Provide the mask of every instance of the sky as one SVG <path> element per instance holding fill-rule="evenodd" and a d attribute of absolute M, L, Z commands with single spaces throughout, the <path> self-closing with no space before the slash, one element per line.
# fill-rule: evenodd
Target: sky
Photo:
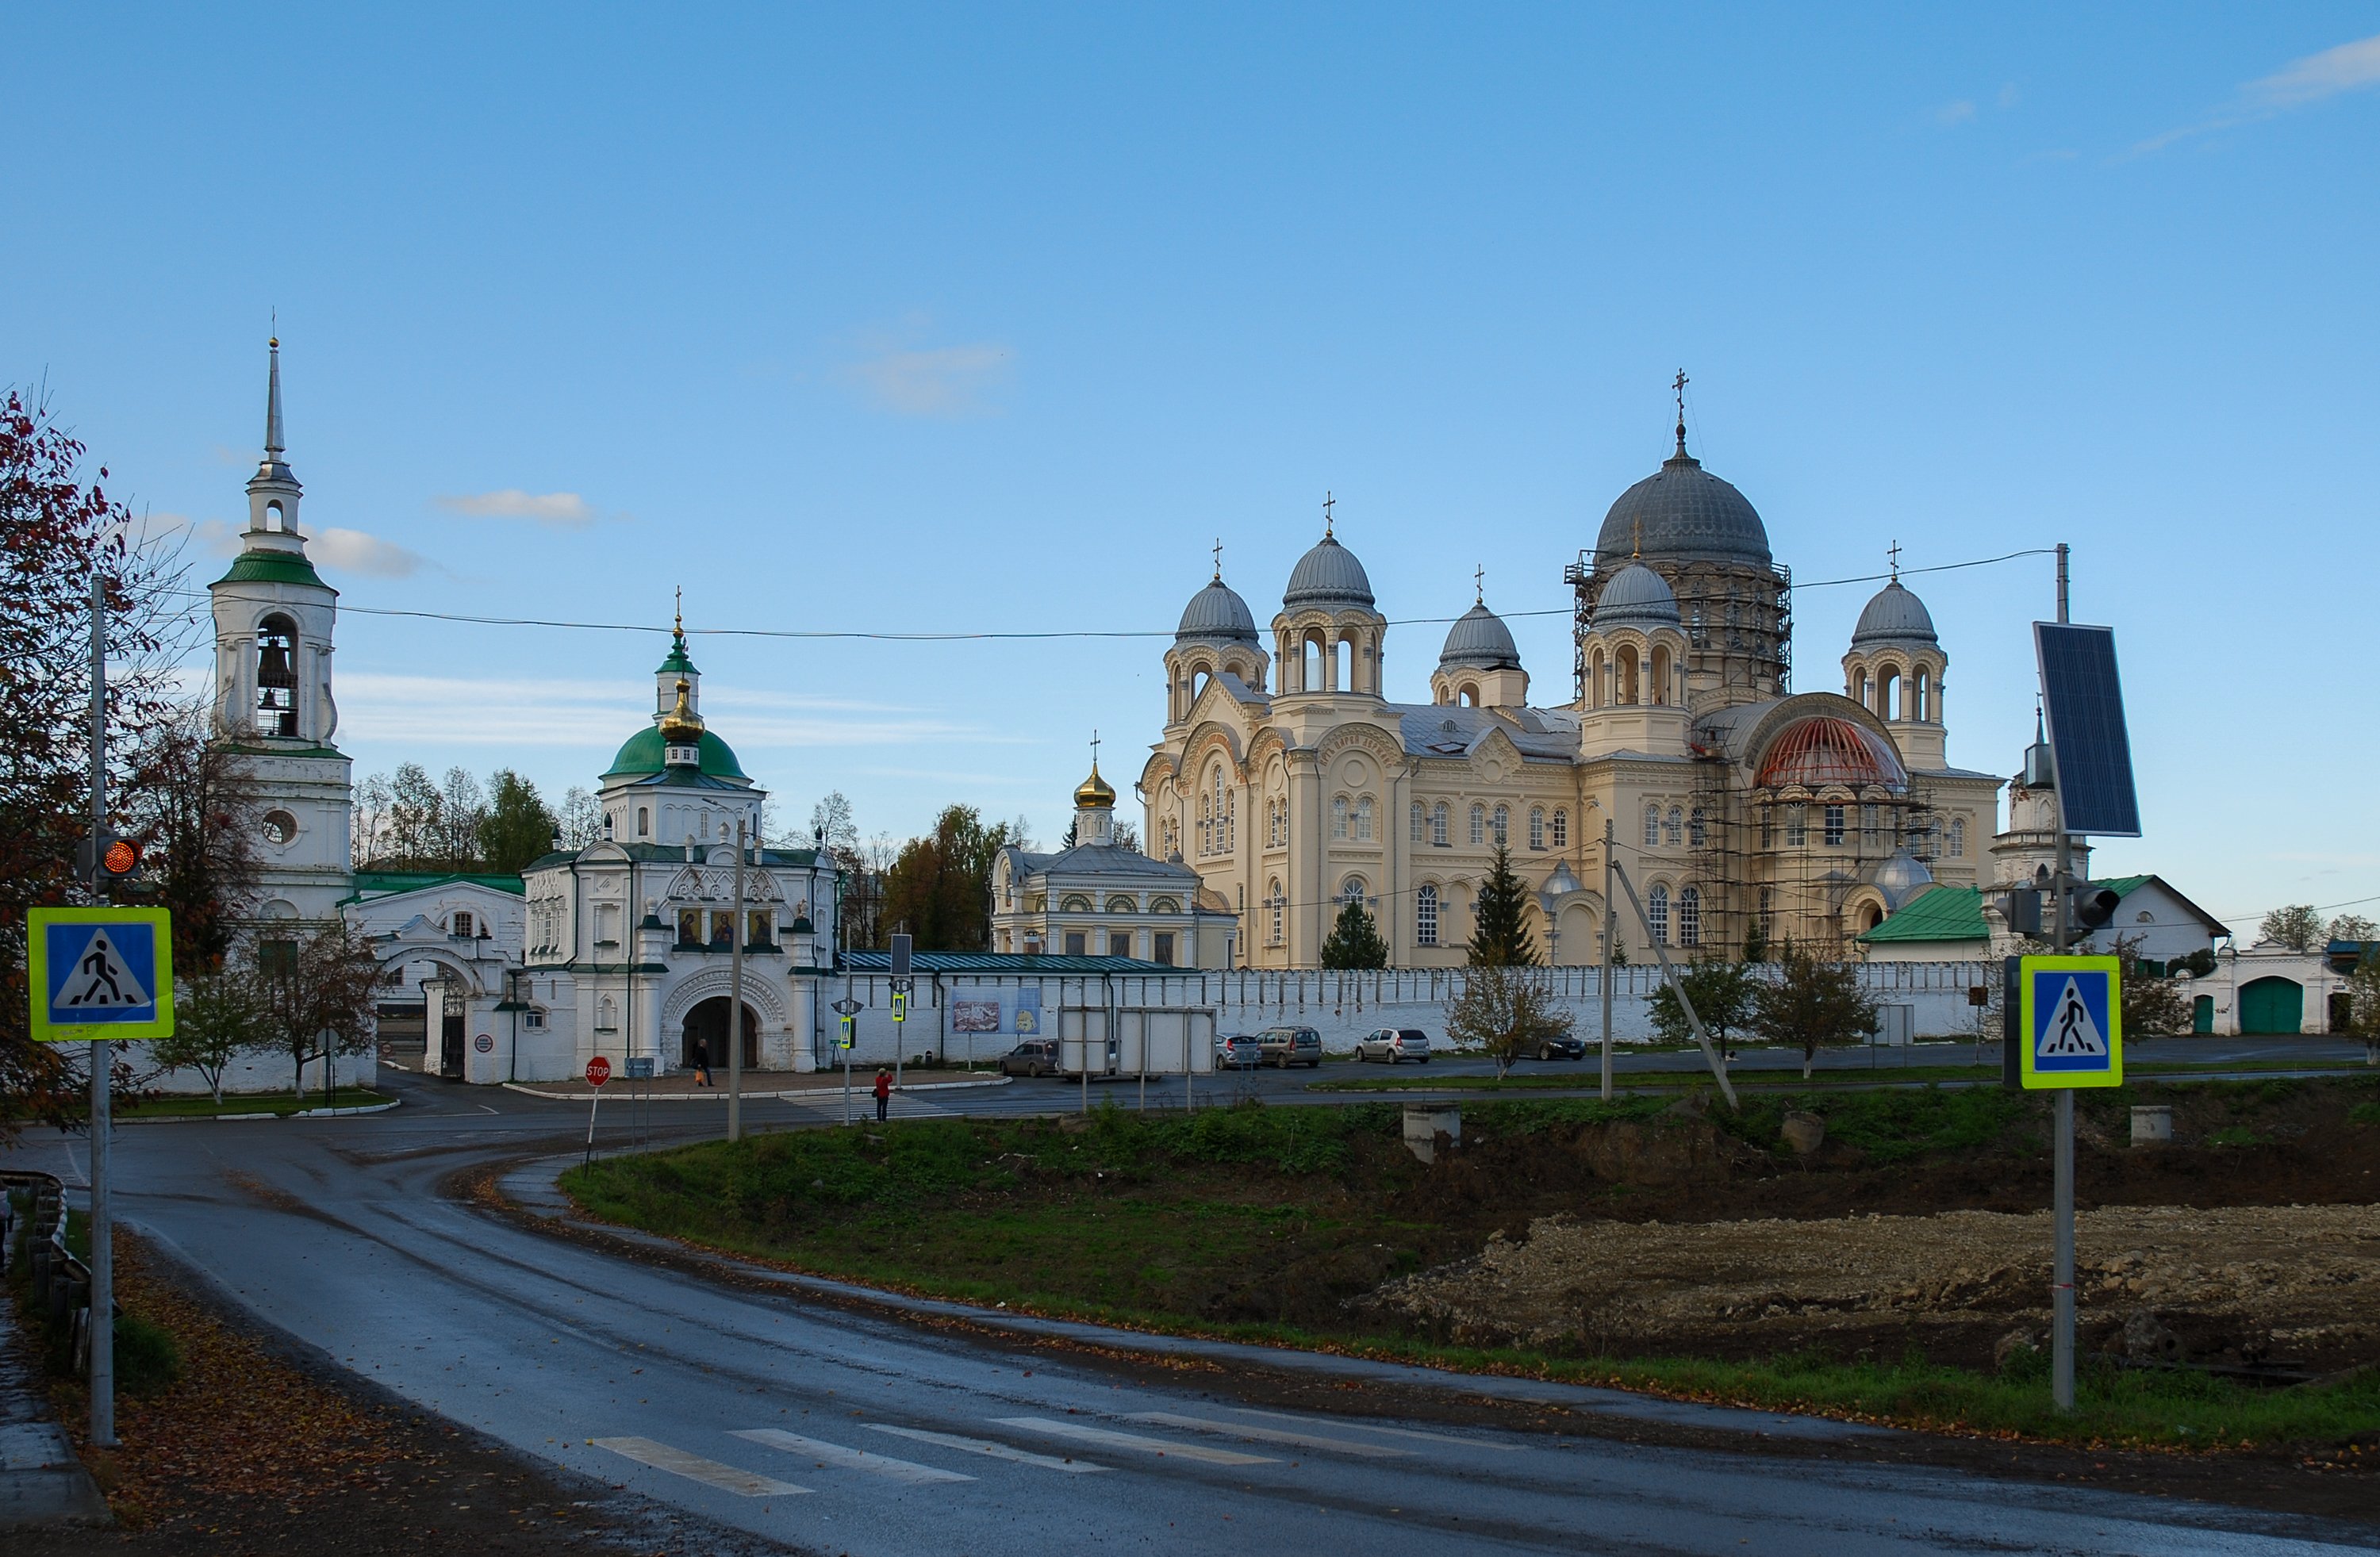
<path fill-rule="evenodd" d="M 1330 494 L 1387 615 L 1390 693 L 1422 702 L 1440 639 L 1481 570 L 1547 704 L 1571 696 L 1565 565 L 1670 445 L 1671 375 L 1683 369 L 1693 450 L 1753 500 L 1794 577 L 1795 686 L 1832 691 L 1853 620 L 1896 540 L 1910 571 L 2070 543 L 2075 619 L 2117 629 L 2147 833 L 2100 846 L 2102 872 L 2155 871 L 2242 930 L 2279 902 L 2380 905 L 2370 597 L 2380 492 L 2380 4 L 2090 6 L 914 6 L 47 7 L 13 17 L 0 75 L 14 144 L 0 203 L 0 383 L 36 387 L 158 528 L 184 530 L 195 584 L 213 577 L 261 444 L 266 334 L 282 336 L 289 446 L 313 553 L 339 590 L 339 739 L 358 770 L 516 767 L 551 795 L 592 779 L 642 721 L 679 586 L 711 720 L 797 827 L 829 790 L 849 796 L 863 832 L 908 835 L 954 801 L 1059 835 L 1097 730 L 1105 771 L 1128 788 L 1161 729 L 1165 638 L 1213 561 L 1266 621 Z M 1908 577 L 1942 634 L 1952 762 L 2012 773 L 2033 730 L 2031 621 L 2053 611 L 2051 565 L 2039 558 Z M 735 636 L 717 630 L 1149 634 L 932 643 Z M 478 625 L 365 610 L 626 624 L 633 632 Z"/>

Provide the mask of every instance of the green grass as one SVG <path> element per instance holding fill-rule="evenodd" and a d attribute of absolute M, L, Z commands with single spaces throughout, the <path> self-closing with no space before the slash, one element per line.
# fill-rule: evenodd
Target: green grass
<path fill-rule="evenodd" d="M 1741 1362 L 1675 1357 L 1583 1357 L 1552 1351 L 1465 1347 L 1338 1323 L 1335 1305 L 1307 1308 L 1311 1324 L 1251 1316 L 1222 1298 L 1272 1280 L 1329 1280 L 1361 1288 L 1460 1256 L 1439 1227 L 1398 1221 L 1383 1207 L 1424 1172 L 1395 1146 L 1400 1109 L 1384 1102 L 1327 1110 L 1244 1106 L 1184 1116 L 1099 1109 L 1078 1129 L 1038 1120 L 936 1120 L 783 1133 L 608 1160 L 566 1173 L 562 1185 L 596 1216 L 827 1275 L 1063 1318 L 1649 1391 L 1683 1398 L 1939 1430 L 2082 1442 L 2195 1448 L 2331 1445 L 2380 1430 L 2380 1375 L 2325 1386 L 2266 1390 L 2192 1372 L 2127 1371 L 2086 1362 L 2072 1417 L 2050 1409 L 2044 1358 L 2028 1353 L 1998 1375 L 1922 1360 L 1840 1362 L 1811 1354 Z M 1710 1121 L 1768 1152 L 1788 1106 L 1820 1114 L 1830 1135 L 1883 1164 L 2038 1149 L 2042 1098 L 1989 1088 L 1926 1088 L 1750 1096 L 1740 1115 L 1712 1106 Z M 1660 1122 L 1675 1100 L 1526 1098 L 1466 1104 L 1465 1134 L 1503 1140 L 1612 1121 Z M 2264 1080 L 2191 1084 L 2187 1094 L 2244 1116 L 2329 1081 Z M 2077 1100 L 2113 1129 L 2141 1091 L 2128 1086 Z M 2170 1102 L 2181 1090 L 2151 1082 L 2148 1094 Z"/>
<path fill-rule="evenodd" d="M 1999 1063 L 1904 1065 L 1883 1059 L 1876 1065 L 1819 1065 L 1806 1082 L 1796 1068 L 1738 1066 L 1730 1070 L 1730 1080 L 1740 1090 L 1900 1087 L 1913 1082 L 1963 1082 L 1996 1085 L 2002 1074 Z M 1571 1072 L 1535 1070 L 1498 1078 L 1479 1075 L 1427 1076 L 1395 1072 L 1342 1077 L 1308 1082 L 1306 1091 L 1328 1092 L 1488 1092 L 1594 1090 L 1599 1086 L 1599 1071 L 1592 1053 Z M 2365 1069 L 2360 1063 L 2253 1061 L 2218 1067 L 2194 1062 L 2127 1059 L 2127 1076 L 2200 1076 L 2218 1069 L 2226 1074 L 2273 1071 L 2332 1071 L 2354 1075 Z M 1615 1087 L 1673 1090 L 1713 1085 L 1707 1067 L 1696 1069 L 1615 1071 Z"/>
<path fill-rule="evenodd" d="M 300 1111 L 326 1106 L 322 1092 L 315 1091 L 297 1099 L 284 1092 L 255 1094 L 227 1093 L 220 1105 L 208 1094 L 169 1094 L 145 1098 L 119 1114 L 119 1118 L 194 1117 L 264 1114 L 285 1116 Z M 331 1105 L 344 1108 L 377 1105 L 391 1101 L 390 1096 L 366 1089 L 342 1086 L 335 1092 Z"/>

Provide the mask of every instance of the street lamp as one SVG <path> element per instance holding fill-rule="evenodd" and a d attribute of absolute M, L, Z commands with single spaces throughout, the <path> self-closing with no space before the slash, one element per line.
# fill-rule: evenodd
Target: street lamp
<path fill-rule="evenodd" d="M 1547 919 L 1549 965 L 1560 966 L 1559 945 L 1559 915 L 1560 909 L 1569 899 L 1584 889 L 1565 860 L 1559 861 L 1539 894 L 1540 904 Z"/>

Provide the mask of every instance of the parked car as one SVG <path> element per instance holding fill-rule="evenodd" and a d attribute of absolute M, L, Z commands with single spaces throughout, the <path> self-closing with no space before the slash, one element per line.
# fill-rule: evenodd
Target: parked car
<path fill-rule="evenodd" d="M 1576 1060 L 1585 1058 L 1588 1046 L 1585 1040 L 1574 1034 L 1566 1034 L 1541 1040 L 1535 1057 L 1542 1061 L 1560 1059 Z"/>
<path fill-rule="evenodd" d="M 1251 1069 L 1258 1068 L 1264 1059 L 1258 1038 L 1252 1034 L 1218 1035 L 1215 1044 L 1215 1065 L 1217 1069 Z"/>
<path fill-rule="evenodd" d="M 1028 1039 L 1001 1058 L 1000 1068 L 1003 1075 L 1030 1077 L 1061 1075 L 1059 1047 L 1054 1039 Z"/>
<path fill-rule="evenodd" d="M 1384 1029 L 1373 1031 L 1357 1043 L 1355 1058 L 1359 1061 L 1384 1060 L 1391 1064 L 1409 1058 L 1427 1064 L 1430 1057 L 1430 1042 L 1426 1032 L 1415 1029 Z"/>
<path fill-rule="evenodd" d="M 1318 1030 L 1308 1027 L 1277 1027 L 1265 1030 L 1257 1036 L 1263 1062 L 1283 1068 L 1297 1064 L 1318 1068 L 1323 1059 L 1323 1044 Z"/>

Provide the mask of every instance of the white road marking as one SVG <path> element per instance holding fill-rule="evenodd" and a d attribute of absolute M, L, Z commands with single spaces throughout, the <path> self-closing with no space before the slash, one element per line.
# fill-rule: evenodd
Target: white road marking
<path fill-rule="evenodd" d="M 653 1468 L 659 1469 L 739 1495 L 751 1497 L 808 1494 L 811 1489 L 766 1478 L 642 1437 L 612 1437 L 593 1440 L 594 1445 Z"/>
<path fill-rule="evenodd" d="M 1234 1435 L 1250 1439 L 1372 1457 L 1410 1457 L 1415 1451 L 1342 1439 L 1164 1412 L 1130 1413 L 1128 1420 Z"/>
<path fill-rule="evenodd" d="M 831 1468 L 856 1470 L 911 1484 L 967 1482 L 977 1479 L 971 1476 L 840 1445 L 774 1429 L 736 1430 L 731 1435 L 806 1458 Z"/>
<path fill-rule="evenodd" d="M 1104 1466 L 1031 1453 L 1001 1442 L 892 1425 L 868 1423 L 873 1430 L 1008 1461 L 1070 1474 L 1103 1473 L 1108 1468 Z"/>
<path fill-rule="evenodd" d="M 1232 1407 L 1248 1415 L 1316 1426 L 1331 1426 L 1427 1442 L 1446 1443 L 1495 1452 L 1521 1453 L 1521 1446 L 1454 1435 L 1383 1426 L 1352 1420 L 1325 1421 L 1252 1408 Z"/>
<path fill-rule="evenodd" d="M 1280 1462 L 1271 1458 L 1193 1444 L 1187 1444 L 1053 1419 L 1032 1417 L 992 1418 L 995 1423 L 1115 1448 L 1129 1449 L 1219 1465 L 1240 1466 Z"/>

